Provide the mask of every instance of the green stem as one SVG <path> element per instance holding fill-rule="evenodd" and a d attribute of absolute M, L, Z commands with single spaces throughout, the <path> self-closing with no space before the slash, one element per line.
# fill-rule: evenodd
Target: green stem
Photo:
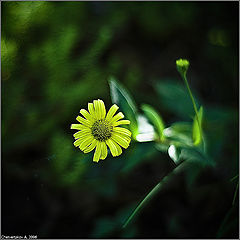
<path fill-rule="evenodd" d="M 184 74 L 183 77 L 183 79 L 185 83 L 189 93 L 194 109 L 197 119 L 197 121 L 200 129 L 200 122 L 198 116 L 198 112 L 196 104 L 191 90 L 187 80 L 186 74 Z"/>
<path fill-rule="evenodd" d="M 184 166 L 186 165 L 182 164 L 183 162 L 178 165 L 178 166 L 174 168 L 172 172 L 166 176 L 150 191 L 146 196 L 138 205 L 131 215 L 128 218 L 122 227 L 123 228 L 125 228 L 129 223 L 135 216 L 144 206 L 147 202 L 155 196 L 161 189 L 162 185 L 168 181 L 171 177 L 174 174 L 180 170 Z"/>
<path fill-rule="evenodd" d="M 235 203 L 236 198 L 237 194 L 238 186 L 239 188 L 239 184 L 238 182 L 235 190 L 234 197 L 232 203 L 233 206 Z"/>
<path fill-rule="evenodd" d="M 230 181 L 232 181 L 238 178 L 239 174 L 237 174 L 237 175 L 230 179 Z"/>
<path fill-rule="evenodd" d="M 203 142 L 204 142 L 203 139 L 202 130 L 200 125 L 200 121 L 199 120 L 197 107 L 195 101 L 191 90 L 187 80 L 186 73 L 182 75 L 184 81 L 186 86 L 192 102 L 196 116 L 198 125 L 199 127 L 200 135 Z"/>
<path fill-rule="evenodd" d="M 225 231 L 224 230 L 226 229 L 225 226 L 229 219 L 233 211 L 233 207 L 231 207 L 226 214 L 219 228 L 217 233 L 216 238 L 221 238 Z"/>

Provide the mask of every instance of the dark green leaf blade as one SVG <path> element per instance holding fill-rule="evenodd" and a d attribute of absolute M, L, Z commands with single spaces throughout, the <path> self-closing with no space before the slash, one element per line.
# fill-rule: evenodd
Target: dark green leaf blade
<path fill-rule="evenodd" d="M 143 104 L 142 107 L 142 109 L 148 119 L 153 125 L 155 129 L 156 130 L 160 140 L 164 140 L 164 138 L 163 131 L 165 127 L 164 128 L 164 123 L 161 117 L 153 107 L 149 105 L 145 104 Z"/>
<path fill-rule="evenodd" d="M 194 147 L 182 147 L 181 151 L 180 158 L 185 160 L 187 161 L 198 162 L 204 165 L 208 165 L 215 166 L 215 162 L 208 156 L 198 148 Z"/>
<path fill-rule="evenodd" d="M 135 140 L 138 133 L 138 125 L 136 117 L 137 115 L 137 108 L 132 98 L 125 88 L 114 78 L 112 77 L 110 77 L 109 82 L 110 87 L 110 91 L 112 102 L 117 104 L 126 116 L 127 119 L 130 120 L 131 123 L 129 127 L 132 132 L 133 135 L 132 135 Z"/>
<path fill-rule="evenodd" d="M 192 139 L 192 124 L 189 122 L 175 122 L 177 123 L 173 123 L 170 127 L 166 128 L 165 128 L 163 132 L 165 137 L 172 142 L 174 142 L 175 147 L 177 143 L 178 146 L 189 146 L 189 147 L 193 146 Z"/>
<path fill-rule="evenodd" d="M 193 116 L 195 114 L 194 113 L 191 100 L 188 96 L 188 94 L 187 90 L 184 85 L 180 82 L 174 79 L 161 79 L 161 81 L 158 81 L 154 87 L 156 88 L 157 94 L 158 94 L 161 106 L 164 110 L 175 114 L 175 115 L 179 117 L 183 120 L 188 120 L 189 116 Z M 194 90 L 193 92 L 195 97 L 195 101 L 198 103 L 200 99 Z"/>

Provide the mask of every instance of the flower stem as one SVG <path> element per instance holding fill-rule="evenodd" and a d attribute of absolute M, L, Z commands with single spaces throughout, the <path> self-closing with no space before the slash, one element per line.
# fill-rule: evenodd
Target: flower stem
<path fill-rule="evenodd" d="M 185 166 L 185 164 L 181 164 L 184 162 L 182 162 L 176 167 L 155 186 L 146 196 L 138 205 L 131 215 L 128 218 L 123 225 L 122 228 L 125 228 L 129 223 L 135 216 L 144 206 L 147 202 L 153 198 L 161 189 L 164 183 L 167 183 L 170 178 L 171 180 L 171 176 L 175 174 Z"/>
<path fill-rule="evenodd" d="M 234 195 L 232 203 L 233 206 L 235 204 L 236 196 L 237 196 L 237 192 L 239 185 L 239 183 L 237 183 Z"/>
<path fill-rule="evenodd" d="M 183 76 L 183 79 L 185 83 L 187 88 L 192 102 L 194 109 L 197 119 L 198 125 L 199 123 L 199 127 L 200 129 L 200 124 L 198 116 L 198 112 L 196 104 L 191 90 L 188 83 L 187 78 L 185 73 Z"/>
<path fill-rule="evenodd" d="M 237 175 L 230 179 L 230 181 L 232 181 L 238 178 L 239 174 L 237 174 Z"/>
<path fill-rule="evenodd" d="M 201 138 L 204 144 L 204 142 L 202 132 L 202 127 L 201 129 L 200 121 L 198 116 L 198 112 L 196 104 L 191 90 L 187 80 L 186 73 L 182 74 L 183 79 L 186 86 L 192 102 L 193 106 L 196 116 L 197 121 L 199 128 Z"/>

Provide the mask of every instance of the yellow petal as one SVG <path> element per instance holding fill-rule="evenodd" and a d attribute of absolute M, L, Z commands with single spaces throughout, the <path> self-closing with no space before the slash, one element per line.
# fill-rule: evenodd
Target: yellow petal
<path fill-rule="evenodd" d="M 79 147 L 82 151 L 85 149 L 90 145 L 94 138 L 90 135 L 90 136 L 84 138 Z"/>
<path fill-rule="evenodd" d="M 131 137 L 131 132 L 127 129 L 119 127 L 114 127 L 113 130 L 113 132 L 118 132 L 116 133 L 124 134 L 130 137 Z"/>
<path fill-rule="evenodd" d="M 96 119 L 96 117 L 94 109 L 93 103 L 88 103 L 88 109 L 91 116 L 95 119 Z"/>
<path fill-rule="evenodd" d="M 110 121 L 112 123 L 113 123 L 119 120 L 120 119 L 124 118 L 124 116 L 122 112 L 120 112 L 114 116 Z"/>
<path fill-rule="evenodd" d="M 92 117 L 89 113 L 89 112 L 84 109 L 81 109 L 80 112 L 87 120 L 91 122 L 93 118 Z"/>
<path fill-rule="evenodd" d="M 87 120 L 79 116 L 77 116 L 76 120 L 80 122 L 81 123 L 86 126 L 91 127 L 91 125 L 90 121 Z"/>
<path fill-rule="evenodd" d="M 121 153 L 122 155 L 122 150 L 120 146 L 113 140 L 112 141 L 116 148 L 118 153 L 117 154 L 118 157 Z"/>
<path fill-rule="evenodd" d="M 81 124 L 71 124 L 71 129 L 80 130 L 87 129 L 89 128 Z"/>
<path fill-rule="evenodd" d="M 120 120 L 118 121 L 113 123 L 113 126 L 123 125 L 130 124 L 130 121 L 128 120 Z"/>
<path fill-rule="evenodd" d="M 96 162 L 98 162 L 100 158 L 101 152 L 100 142 L 98 140 L 97 142 L 96 149 L 94 155 L 93 161 Z"/>
<path fill-rule="evenodd" d="M 105 105 L 103 101 L 99 99 L 98 102 L 99 100 L 100 111 L 101 115 L 101 119 L 104 119 L 106 115 L 106 110 Z"/>
<path fill-rule="evenodd" d="M 116 134 L 118 133 L 113 133 L 111 137 L 114 141 L 115 141 L 121 146 L 124 148 L 128 148 L 130 141 L 130 139 L 126 137 L 125 137 L 122 135 Z"/>
<path fill-rule="evenodd" d="M 106 140 L 106 143 L 110 149 L 111 152 L 113 157 L 117 156 L 118 152 L 116 147 L 111 139 L 107 139 L 109 140 Z"/>
<path fill-rule="evenodd" d="M 100 112 L 100 108 L 98 100 L 95 100 L 93 101 L 94 105 L 95 115 L 98 120 L 101 118 Z"/>
<path fill-rule="evenodd" d="M 100 159 L 104 160 L 107 156 L 108 151 L 107 153 L 107 147 L 105 142 L 101 142 L 100 145 L 101 143 L 101 154 Z"/>
<path fill-rule="evenodd" d="M 78 139 L 74 142 L 74 146 L 77 147 L 81 144 L 82 140 L 83 139 Z"/>
<path fill-rule="evenodd" d="M 77 132 L 73 135 L 75 139 L 80 138 L 82 138 L 86 136 L 91 134 L 91 133 L 90 129 L 85 129 Z"/>
<path fill-rule="evenodd" d="M 114 132 L 111 134 L 116 137 L 120 137 L 124 139 L 126 142 L 130 143 L 131 139 L 131 138 L 123 134 L 118 133 Z"/>
<path fill-rule="evenodd" d="M 119 108 L 115 103 L 109 110 L 106 117 L 106 120 L 109 121 L 111 120 L 113 116 Z"/>
<path fill-rule="evenodd" d="M 96 146 L 97 144 L 97 140 L 95 139 L 93 139 L 92 144 L 91 142 L 91 146 L 90 144 L 85 150 L 84 148 L 84 153 L 88 153 L 92 151 Z"/>

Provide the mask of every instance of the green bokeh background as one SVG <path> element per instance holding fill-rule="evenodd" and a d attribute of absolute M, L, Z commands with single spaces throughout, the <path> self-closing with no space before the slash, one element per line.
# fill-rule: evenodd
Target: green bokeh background
<path fill-rule="evenodd" d="M 1 2 L 2 24 L 1 46 L 2 110 L 2 235 L 37 235 L 42 238 L 238 238 L 238 199 L 232 208 L 232 203 L 236 182 L 229 180 L 238 173 L 238 63 L 238 27 L 239 2 L 42 2 Z M 166 175 L 176 166 L 167 154 L 158 151 L 152 142 L 141 143 L 132 141 L 131 146 L 115 159 L 110 156 L 97 164 L 92 162 L 92 153 L 83 155 L 73 144 L 71 124 L 76 122 L 75 118 L 81 108 L 87 108 L 87 103 L 99 98 L 103 100 L 108 108 L 112 105 L 108 81 L 110 76 L 114 76 L 127 89 L 139 107 L 144 103 L 152 105 L 161 115 L 167 126 L 177 121 L 191 121 L 193 110 L 183 83 L 175 67 L 175 60 L 181 57 L 190 60 L 189 81 L 197 100 L 205 109 L 203 128 L 208 140 L 208 151 L 216 163 L 215 167 L 200 168 L 198 164 L 192 164 L 190 170 L 175 176 L 172 180 L 143 210 L 126 229 L 122 230 L 121 226 L 140 200 Z"/>

